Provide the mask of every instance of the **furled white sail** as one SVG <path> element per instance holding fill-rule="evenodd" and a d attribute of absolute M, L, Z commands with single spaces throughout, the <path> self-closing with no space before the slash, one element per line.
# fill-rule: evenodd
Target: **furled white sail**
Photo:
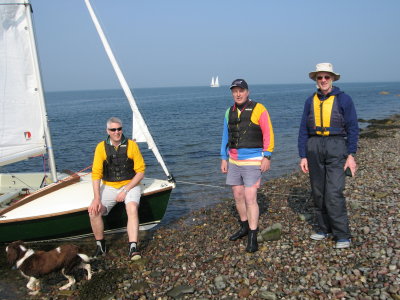
<path fill-rule="evenodd" d="M 46 152 L 46 140 L 49 145 L 46 111 L 34 36 L 31 18 L 31 8 L 27 0 L 0 0 L 0 7 L 0 166 L 23 160 L 33 156 L 42 154 Z"/>
<path fill-rule="evenodd" d="M 131 91 L 119 66 L 103 31 L 94 12 L 89 0 L 85 0 L 86 5 L 101 40 L 112 65 L 126 96 L 130 104 L 133 114 L 133 126 L 132 133 L 133 139 L 139 142 L 145 142 L 148 144 L 148 148 L 151 150 L 167 176 L 171 176 L 154 141 L 142 116 L 136 104 L 135 100 Z"/>

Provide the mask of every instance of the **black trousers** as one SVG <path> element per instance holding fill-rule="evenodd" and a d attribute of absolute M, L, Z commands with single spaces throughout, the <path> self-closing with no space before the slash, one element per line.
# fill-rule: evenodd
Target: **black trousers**
<path fill-rule="evenodd" d="M 345 199 L 343 192 L 345 185 L 345 173 L 343 169 L 347 156 L 346 140 L 342 137 L 338 136 L 313 136 L 308 139 L 307 148 L 307 156 L 311 186 L 315 207 L 315 211 L 320 229 L 319 231 L 326 233 L 332 233 L 335 239 L 348 239 L 351 237 Z"/>

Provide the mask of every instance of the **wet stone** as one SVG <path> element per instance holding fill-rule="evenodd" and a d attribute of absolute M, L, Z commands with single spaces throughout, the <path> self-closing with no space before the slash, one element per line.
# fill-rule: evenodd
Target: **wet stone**
<path fill-rule="evenodd" d="M 262 231 L 260 234 L 262 238 L 263 241 L 273 241 L 280 240 L 281 238 L 282 230 L 282 226 L 280 223 L 276 223 L 271 226 L 270 226 L 263 230 Z"/>
<path fill-rule="evenodd" d="M 277 298 L 276 294 L 273 293 L 268 291 L 264 291 L 260 292 L 260 297 L 261 299 L 272 300 L 276 300 Z"/>
<path fill-rule="evenodd" d="M 136 283 L 131 284 L 131 289 L 135 291 L 146 291 L 149 287 L 149 285 L 145 282 L 141 281 Z"/>
<path fill-rule="evenodd" d="M 245 298 L 249 297 L 251 292 L 249 288 L 245 287 L 246 288 L 241 288 L 238 293 L 238 296 L 241 298 Z"/>
<path fill-rule="evenodd" d="M 364 226 L 362 229 L 362 232 L 365 234 L 369 234 L 371 230 L 370 229 L 368 226 Z"/>
<path fill-rule="evenodd" d="M 226 288 L 225 279 L 223 276 L 217 276 L 214 280 L 214 284 L 218 290 L 222 290 Z"/>
<path fill-rule="evenodd" d="M 179 286 L 175 286 L 174 288 L 167 292 L 167 295 L 174 298 L 178 298 L 184 295 L 185 294 L 191 294 L 195 291 L 193 287 L 186 285 L 177 285 Z"/>
<path fill-rule="evenodd" d="M 162 276 L 163 273 L 159 271 L 154 271 L 150 273 L 150 277 L 155 278 L 163 277 Z"/>

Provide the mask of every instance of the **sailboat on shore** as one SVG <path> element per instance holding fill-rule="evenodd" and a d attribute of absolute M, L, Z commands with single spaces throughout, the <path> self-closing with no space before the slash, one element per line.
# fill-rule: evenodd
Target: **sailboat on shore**
<path fill-rule="evenodd" d="M 218 87 L 220 86 L 218 77 L 217 75 L 214 81 L 214 77 L 213 76 L 210 84 L 210 87 Z"/>
<path fill-rule="evenodd" d="M 69 171 L 58 172 L 56 168 L 43 88 L 33 26 L 31 17 L 32 13 L 31 5 L 28 0 L 0 0 L 0 75 L 0 101 L 2 108 L 0 115 L 0 167 L 37 156 L 47 154 L 50 168 L 50 175 L 38 172 L 26 173 L 17 172 L 0 174 L 0 243 L 17 240 L 34 241 L 81 237 L 92 234 L 87 209 L 93 197 L 92 185 L 90 173 L 81 171 L 77 173 Z M 175 187 L 175 182 L 164 162 L 141 114 L 130 90 L 93 12 L 89 0 L 85 0 L 87 7 L 119 80 L 132 109 L 133 127 L 133 138 L 138 142 L 146 142 L 165 172 L 167 180 L 146 178 L 141 182 L 142 194 L 139 212 L 140 229 L 148 229 L 158 224 L 164 216 L 172 189 Z M 125 229 L 127 218 L 123 203 L 118 203 L 104 221 L 106 233 Z"/>

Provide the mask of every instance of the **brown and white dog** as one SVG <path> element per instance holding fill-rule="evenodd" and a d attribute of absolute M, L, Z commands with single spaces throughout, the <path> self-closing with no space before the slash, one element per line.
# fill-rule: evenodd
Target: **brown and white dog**
<path fill-rule="evenodd" d="M 26 248 L 22 241 L 15 241 L 7 246 L 6 249 L 8 262 L 14 267 L 19 270 L 23 276 L 29 279 L 27 286 L 31 295 L 37 294 L 40 290 L 40 283 L 39 278 L 52 272 L 61 270 L 62 274 L 68 279 L 68 283 L 61 287 L 60 290 L 68 289 L 71 286 L 76 282 L 75 278 L 71 275 L 71 271 L 76 268 L 84 268 L 87 272 L 87 279 L 91 280 L 91 266 L 87 263 L 91 260 L 87 255 L 78 253 L 78 248 L 76 245 L 68 244 L 60 246 L 50 251 L 34 251 L 36 250 Z"/>

